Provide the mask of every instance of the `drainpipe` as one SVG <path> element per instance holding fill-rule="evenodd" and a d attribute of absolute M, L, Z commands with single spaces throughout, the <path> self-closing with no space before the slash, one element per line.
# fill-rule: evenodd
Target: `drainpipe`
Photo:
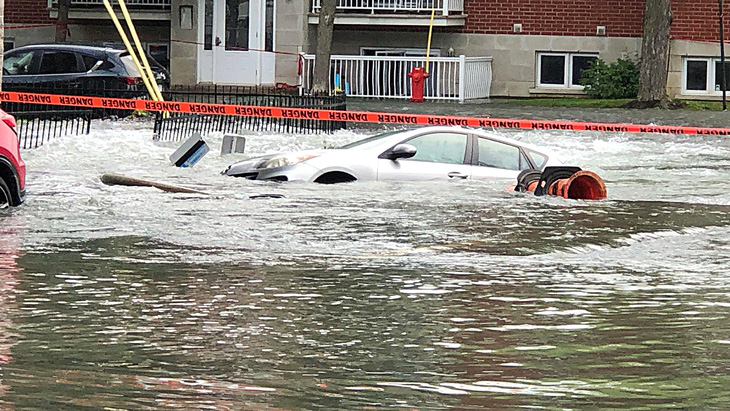
<path fill-rule="evenodd" d="M 720 47 L 721 55 L 721 67 L 720 72 L 721 76 L 722 98 L 722 103 L 723 111 L 727 111 L 726 96 L 727 87 L 726 80 L 725 54 L 724 47 L 724 25 L 723 4 L 723 0 L 718 0 L 719 12 Z"/>

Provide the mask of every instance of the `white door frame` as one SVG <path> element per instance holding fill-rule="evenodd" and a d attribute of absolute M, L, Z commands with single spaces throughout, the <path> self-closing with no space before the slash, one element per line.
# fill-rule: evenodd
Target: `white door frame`
<path fill-rule="evenodd" d="M 266 0 L 249 0 L 249 28 L 247 49 L 226 49 L 226 0 L 213 0 L 212 50 L 205 50 L 205 0 L 198 0 L 199 12 L 198 17 L 198 47 L 197 78 L 199 83 L 207 83 L 241 85 L 274 84 L 274 75 L 275 57 L 274 53 L 263 51 L 265 44 L 264 38 L 266 34 Z"/>

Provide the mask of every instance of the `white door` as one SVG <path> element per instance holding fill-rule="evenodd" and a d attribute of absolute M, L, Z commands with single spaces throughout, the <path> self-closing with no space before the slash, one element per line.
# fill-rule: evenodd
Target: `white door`
<path fill-rule="evenodd" d="M 210 82 L 218 84 L 243 85 L 274 84 L 274 72 L 273 33 L 274 0 L 201 0 L 201 9 L 199 25 L 200 51 L 198 63 L 198 82 Z"/>

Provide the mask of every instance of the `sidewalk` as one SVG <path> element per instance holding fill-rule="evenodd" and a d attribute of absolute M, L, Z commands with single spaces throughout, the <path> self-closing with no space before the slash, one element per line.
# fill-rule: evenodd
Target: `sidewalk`
<path fill-rule="evenodd" d="M 427 101 L 423 103 L 413 103 L 407 100 L 394 99 L 382 100 L 355 98 L 347 98 L 347 107 L 349 111 L 360 111 L 415 114 L 428 114 L 515 119 L 557 120 L 595 122 L 648 124 L 680 126 L 719 127 L 730 128 L 730 112 L 679 110 L 649 109 L 643 110 L 612 108 L 596 108 L 592 109 L 556 107 L 535 107 L 511 104 L 497 99 L 489 100 L 471 100 L 464 103 Z"/>

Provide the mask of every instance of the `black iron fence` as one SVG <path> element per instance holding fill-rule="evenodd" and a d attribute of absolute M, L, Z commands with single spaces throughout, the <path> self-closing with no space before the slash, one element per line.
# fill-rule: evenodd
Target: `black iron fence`
<path fill-rule="evenodd" d="M 116 109 L 80 107 L 6 101 L 1 103 L 2 109 L 15 117 L 17 122 L 17 131 L 22 149 L 36 148 L 55 138 L 66 136 L 89 134 L 92 118 L 126 117 L 134 111 Z M 63 84 L 3 84 L 3 91 L 10 91 L 32 93 L 125 98 L 142 98 L 143 94 L 134 87 L 125 88 L 113 87 L 103 83 L 93 84 L 83 84 L 72 83 Z"/>
<path fill-rule="evenodd" d="M 311 119 L 283 119 L 260 117 L 201 115 L 185 113 L 160 113 L 155 114 L 154 130 L 156 138 L 163 140 L 181 140 L 196 132 L 203 135 L 212 132 L 239 133 L 243 130 L 262 130 L 285 133 L 300 133 L 329 132 L 346 127 L 346 123 Z M 54 138 L 71 135 L 89 134 L 93 118 L 116 118 L 130 116 L 135 111 L 109 108 L 90 108 L 14 102 L 2 102 L 2 109 L 15 116 L 18 121 L 17 131 L 23 148 L 36 148 Z M 285 90 L 278 90 L 260 87 L 222 86 L 204 86 L 176 87 L 162 93 L 166 101 L 174 101 L 261 106 L 346 110 L 345 95 L 315 97 L 298 95 Z M 123 88 L 100 84 L 4 85 L 4 91 L 52 94 L 138 99 L 147 99 L 147 95 L 135 87 Z"/>
<path fill-rule="evenodd" d="M 330 121 L 311 119 L 275 118 L 248 116 L 233 116 L 180 113 L 157 113 L 155 121 L 155 134 L 157 139 L 179 141 L 197 132 L 203 135 L 213 132 L 238 133 L 242 130 L 267 131 L 283 133 L 311 133 L 332 132 L 346 127 L 346 123 L 341 121 Z M 255 106 L 280 107 L 338 110 L 346 111 L 346 99 L 344 95 L 326 96 L 303 96 L 282 90 L 275 90 L 258 87 L 232 86 L 210 86 L 176 87 L 163 93 L 164 100 L 190 102 Z"/>

